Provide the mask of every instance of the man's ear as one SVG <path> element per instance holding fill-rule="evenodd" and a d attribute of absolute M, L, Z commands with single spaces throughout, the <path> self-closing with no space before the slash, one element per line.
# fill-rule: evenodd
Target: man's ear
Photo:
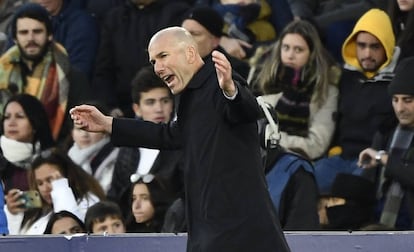
<path fill-rule="evenodd" d="M 133 102 L 132 108 L 136 116 L 137 115 L 138 117 L 142 117 L 142 114 L 140 110 L 140 106 L 138 104 L 134 103 Z"/>
<path fill-rule="evenodd" d="M 198 55 L 197 49 L 193 46 L 189 45 L 191 46 L 188 46 L 186 52 L 187 62 L 190 64 L 194 63 L 196 59 L 197 53 Z"/>
<path fill-rule="evenodd" d="M 48 38 L 49 41 L 52 41 L 53 39 L 53 35 L 49 35 Z"/>

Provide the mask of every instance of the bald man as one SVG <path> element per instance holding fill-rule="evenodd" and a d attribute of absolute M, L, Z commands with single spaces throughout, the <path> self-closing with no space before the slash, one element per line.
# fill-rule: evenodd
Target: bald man
<path fill-rule="evenodd" d="M 265 251 L 290 251 L 288 247 L 267 191 L 260 156 L 256 122 L 261 113 L 255 98 L 249 91 L 244 80 L 233 74 L 230 63 L 223 54 L 213 51 L 211 60 L 202 61 L 195 42 L 188 31 L 180 27 L 171 27 L 160 31 L 153 36 L 148 46 L 149 58 L 157 75 L 166 83 L 174 95 L 180 94 L 178 98 L 177 120 L 169 125 L 135 120 L 119 119 L 105 116 L 93 107 L 84 105 L 73 108 L 71 114 L 76 126 L 91 131 L 105 131 L 111 134 L 112 141 L 116 145 L 162 149 L 183 148 L 183 156 L 188 236 L 187 251 L 205 252 L 232 251 L 238 252 Z"/>

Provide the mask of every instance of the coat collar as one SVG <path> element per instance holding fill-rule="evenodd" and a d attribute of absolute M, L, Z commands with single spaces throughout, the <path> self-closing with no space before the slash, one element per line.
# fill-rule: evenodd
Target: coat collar
<path fill-rule="evenodd" d="M 195 89 L 199 88 L 206 83 L 207 80 L 215 69 L 213 64 L 211 55 L 204 58 L 204 60 L 205 64 L 198 70 L 192 78 L 187 86 L 187 88 L 191 89 Z"/>

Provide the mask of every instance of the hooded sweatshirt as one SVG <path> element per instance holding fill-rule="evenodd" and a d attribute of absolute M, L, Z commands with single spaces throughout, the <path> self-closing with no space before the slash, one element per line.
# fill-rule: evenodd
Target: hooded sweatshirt
<path fill-rule="evenodd" d="M 347 38 L 344 43 L 342 48 L 342 52 L 343 58 L 345 62 L 350 68 L 354 68 L 359 71 L 364 73 L 367 78 L 371 78 L 391 63 L 394 55 L 395 39 L 392 26 L 391 21 L 388 15 L 383 11 L 379 9 L 372 9 L 367 12 L 359 19 L 354 28 L 352 32 Z M 367 32 L 375 36 L 380 42 L 383 46 L 385 50 L 386 56 L 386 60 L 379 68 L 376 72 L 364 72 L 362 68 L 359 63 L 357 56 L 356 37 L 359 32 Z"/>

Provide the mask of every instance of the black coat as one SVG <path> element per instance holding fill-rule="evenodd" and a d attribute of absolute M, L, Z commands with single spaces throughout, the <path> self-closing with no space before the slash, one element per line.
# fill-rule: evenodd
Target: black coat
<path fill-rule="evenodd" d="M 188 234 L 187 251 L 201 252 L 206 251 L 216 252 L 225 251 L 245 252 L 258 251 L 290 251 L 284 237 L 275 211 L 267 191 L 259 148 L 256 120 L 259 116 L 260 109 L 254 97 L 244 85 L 237 84 L 238 93 L 234 101 L 225 98 L 219 86 L 212 61 L 208 61 L 195 75 L 180 96 L 179 100 L 177 121 L 169 126 L 124 119 L 113 119 L 112 141 L 117 145 L 128 145 L 132 146 L 143 145 L 147 147 L 166 148 L 183 147 L 184 177 L 186 191 L 186 206 Z"/>

